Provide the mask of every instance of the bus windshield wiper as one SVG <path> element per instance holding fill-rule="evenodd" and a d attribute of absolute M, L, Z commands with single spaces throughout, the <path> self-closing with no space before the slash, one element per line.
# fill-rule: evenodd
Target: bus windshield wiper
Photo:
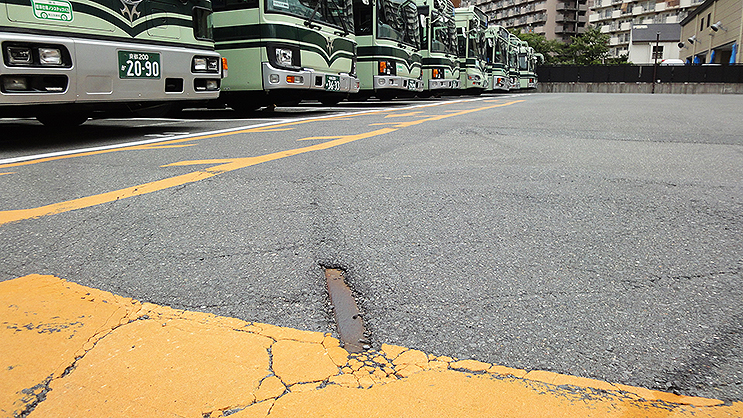
<path fill-rule="evenodd" d="M 335 6 L 336 7 L 343 12 L 338 16 L 340 21 L 341 26 L 343 30 L 343 34 L 344 36 L 349 34 L 350 32 L 347 26 L 345 19 L 347 17 L 346 10 L 342 5 L 337 3 L 337 0 L 331 0 Z"/>
<path fill-rule="evenodd" d="M 309 17 L 305 22 L 304 24 L 311 29 L 321 29 L 321 26 L 317 25 L 313 25 L 313 21 L 323 1 L 327 1 L 325 0 L 317 0 L 316 6 L 314 8 L 311 15 Z"/>

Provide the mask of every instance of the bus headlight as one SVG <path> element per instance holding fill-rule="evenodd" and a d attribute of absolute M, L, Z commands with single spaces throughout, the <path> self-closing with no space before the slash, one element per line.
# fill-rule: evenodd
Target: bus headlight
<path fill-rule="evenodd" d="M 296 70 L 301 67 L 301 60 L 299 48 L 293 46 L 281 44 L 269 44 L 267 47 L 269 63 L 275 68 L 279 68 Z"/>
<path fill-rule="evenodd" d="M 42 47 L 38 48 L 40 64 L 50 66 L 59 66 L 63 65 L 63 60 L 62 51 L 57 48 Z"/>
<path fill-rule="evenodd" d="M 6 48 L 8 60 L 10 65 L 28 64 L 32 63 L 33 59 L 32 55 L 32 51 L 30 47 L 14 46 L 8 46 Z"/>
<path fill-rule="evenodd" d="M 396 75 L 396 69 L 394 65 L 394 62 L 389 60 L 380 60 L 378 63 L 378 75 Z"/>
<path fill-rule="evenodd" d="M 219 72 L 220 66 L 220 57 L 209 57 L 197 56 L 193 58 L 192 65 L 192 72 L 208 72 L 215 73 Z"/>
<path fill-rule="evenodd" d="M 290 67 L 292 64 L 293 51 L 291 49 L 277 48 L 275 50 L 276 58 L 276 62 L 280 65 L 286 67 Z"/>

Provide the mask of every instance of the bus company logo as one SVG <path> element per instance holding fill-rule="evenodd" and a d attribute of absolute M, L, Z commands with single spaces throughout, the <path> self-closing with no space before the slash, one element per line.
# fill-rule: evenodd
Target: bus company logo
<path fill-rule="evenodd" d="M 37 19 L 45 20 L 69 22 L 73 20 L 73 15 L 72 6 L 70 2 L 63 0 L 32 0 L 33 11 L 34 15 Z"/>
<path fill-rule="evenodd" d="M 326 39 L 326 46 L 328 54 L 330 55 L 332 54 L 333 46 L 333 39 L 329 37 L 327 38 Z"/>
<path fill-rule="evenodd" d="M 142 14 L 137 10 L 137 6 L 144 0 L 120 0 L 124 8 L 120 10 L 120 11 L 124 17 L 128 17 L 129 21 L 133 24 L 134 20 L 136 20 Z"/>

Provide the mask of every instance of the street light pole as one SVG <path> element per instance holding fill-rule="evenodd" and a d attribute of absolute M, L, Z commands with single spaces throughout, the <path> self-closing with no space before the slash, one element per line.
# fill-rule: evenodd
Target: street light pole
<path fill-rule="evenodd" d="M 652 89 L 651 94 L 655 94 L 656 77 L 657 73 L 658 59 L 659 41 L 660 31 L 656 32 L 656 43 L 655 48 L 653 51 L 654 63 L 654 67 L 652 85 Z"/>

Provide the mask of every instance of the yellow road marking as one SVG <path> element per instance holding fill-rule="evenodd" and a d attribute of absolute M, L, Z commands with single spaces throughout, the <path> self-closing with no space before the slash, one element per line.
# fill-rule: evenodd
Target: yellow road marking
<path fill-rule="evenodd" d="M 144 303 L 49 276 L 31 275 L 0 283 L 0 316 L 4 320 L 0 333 L 0 411 L 9 416 L 19 416 L 35 405 L 28 417 L 62 416 L 109 417 L 189 416 L 232 417 L 282 417 L 330 417 L 369 416 L 441 417 L 498 416 L 515 418 L 543 416 L 558 417 L 657 418 L 680 417 L 743 417 L 743 402 L 726 405 L 715 399 L 691 397 L 543 371 L 525 371 L 473 360 L 431 355 L 411 348 L 382 344 L 381 349 L 351 355 L 329 334 L 297 330 Z"/>
<path fill-rule="evenodd" d="M 313 151 L 323 150 L 358 140 L 384 134 L 395 131 L 392 127 L 365 133 L 338 137 L 338 139 L 306 147 L 278 152 L 255 157 L 224 159 L 194 160 L 168 164 L 162 167 L 204 164 L 220 164 L 216 166 L 173 177 L 105 193 L 80 198 L 30 209 L 0 211 L 0 225 L 21 220 L 38 218 L 44 216 L 57 214 L 150 193 L 202 180 L 245 167 Z"/>
<path fill-rule="evenodd" d="M 315 137 L 309 137 L 298 139 L 297 141 L 316 140 L 324 140 L 340 138 L 337 136 L 317 136 Z"/>
<path fill-rule="evenodd" d="M 271 129 L 265 128 L 260 131 L 262 132 L 274 132 L 287 131 L 295 129 L 295 128 L 291 127 L 293 128 L 281 128 Z"/>
<path fill-rule="evenodd" d="M 397 123 L 391 128 L 384 128 L 365 133 L 344 136 L 330 137 L 335 139 L 315 145 L 253 157 L 194 160 L 167 164 L 161 167 L 213 164 L 217 166 L 177 176 L 139 185 L 104 193 L 70 200 L 34 208 L 0 211 L 0 226 L 8 223 L 62 213 L 146 194 L 203 180 L 231 171 L 262 163 L 313 151 L 323 150 L 358 140 L 393 132 L 401 128 L 417 125 L 429 121 L 435 121 L 479 111 L 515 104 L 524 100 L 518 100 L 507 103 L 464 110 L 449 114 L 432 116 L 415 121 Z M 308 121 L 294 121 L 275 126 L 253 128 L 231 132 L 206 135 L 200 137 L 180 139 L 157 144 L 157 146 L 170 145 L 202 139 L 252 132 L 269 132 L 276 127 L 298 125 Z M 101 154 L 111 150 L 105 150 L 80 154 L 76 156 Z M 140 145 L 121 149 L 148 149 L 149 145 Z M 50 157 L 48 161 L 56 159 L 69 158 L 70 156 Z M 325 120 L 333 118 L 314 119 Z M 12 163 L 5 166 L 14 166 Z"/>
<path fill-rule="evenodd" d="M 398 114 L 390 114 L 385 116 L 385 118 L 393 118 L 402 117 L 415 116 L 415 115 L 423 113 L 422 111 L 413 111 L 415 112 L 410 112 Z"/>
<path fill-rule="evenodd" d="M 3 173 L 0 173 L 0 176 L 4 175 L 15 174 L 15 172 L 7 172 Z"/>

